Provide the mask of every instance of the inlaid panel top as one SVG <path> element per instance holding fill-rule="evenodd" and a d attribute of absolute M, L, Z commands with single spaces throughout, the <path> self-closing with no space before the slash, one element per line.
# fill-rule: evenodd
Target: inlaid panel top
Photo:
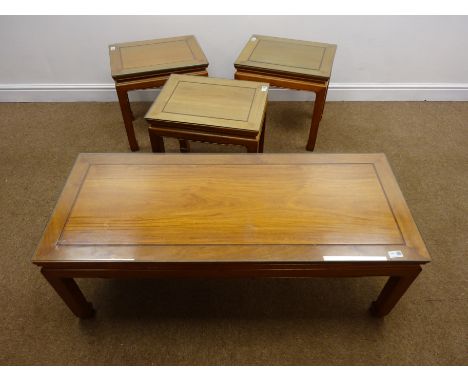
<path fill-rule="evenodd" d="M 333 62 L 336 50 L 336 45 L 316 42 L 297 40 L 265 36 L 253 35 L 248 42 L 240 54 L 234 65 L 237 69 L 243 69 L 266 72 L 273 72 L 286 73 L 301 77 L 311 77 L 326 80 L 330 78 Z"/>
<path fill-rule="evenodd" d="M 176 123 L 180 129 L 187 123 L 189 129 L 198 128 L 209 130 L 212 126 L 218 131 L 223 128 L 240 135 L 257 135 L 261 128 L 266 108 L 268 89 L 268 84 L 249 81 L 243 81 L 174 74 L 166 82 L 160 94 L 144 117 L 150 122 L 157 121 L 168 123 Z"/>
<path fill-rule="evenodd" d="M 115 44 L 109 45 L 109 51 L 112 77 L 116 79 L 141 76 L 161 73 L 166 74 L 172 71 L 190 68 L 197 69 L 202 69 L 208 67 L 208 62 L 202 50 L 194 36 L 181 36 L 177 37 Z"/>
<path fill-rule="evenodd" d="M 35 255 L 33 261 L 39 264 L 50 263 L 117 262 L 289 262 L 356 261 L 398 261 L 429 262 L 429 256 L 390 168 L 383 154 L 241 154 L 221 155 L 81 154 L 74 167 Z"/>

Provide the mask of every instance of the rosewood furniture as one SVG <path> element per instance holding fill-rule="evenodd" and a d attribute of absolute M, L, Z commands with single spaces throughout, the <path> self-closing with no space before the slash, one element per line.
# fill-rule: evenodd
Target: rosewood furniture
<path fill-rule="evenodd" d="M 180 75 L 171 75 L 160 94 L 147 113 L 145 117 L 149 124 L 149 133 L 153 152 L 165 152 L 163 137 L 169 137 L 178 138 L 181 143 L 181 152 L 189 151 L 188 143 L 183 146 L 182 142 L 189 140 L 221 144 L 241 145 L 246 147 L 248 152 L 263 152 L 265 128 L 265 117 L 268 88 L 268 84 L 248 81 L 241 81 Z"/>
<path fill-rule="evenodd" d="M 257 35 L 253 35 L 241 52 L 234 65 L 236 69 L 235 75 L 236 79 L 268 82 L 270 85 L 285 88 L 315 92 L 315 99 L 311 125 L 306 149 L 310 151 L 314 150 L 319 125 L 323 112 L 336 49 L 336 45 L 305 41 Z"/>
<path fill-rule="evenodd" d="M 165 83 L 171 73 L 185 73 L 195 75 L 208 76 L 207 70 L 208 62 L 202 50 L 194 36 L 182 36 L 170 38 L 114 44 L 109 46 L 111 73 L 114 80 L 126 131 L 130 147 L 132 151 L 140 150 L 135 135 L 133 124 L 134 119 L 128 97 L 128 91 L 159 87 Z"/>
<path fill-rule="evenodd" d="M 41 268 L 41 272 L 72 311 L 80 318 L 91 317 L 95 311 L 75 283 L 74 278 L 198 277 L 336 277 L 389 276 L 389 280 L 370 310 L 377 316 L 387 315 L 421 271 L 421 265 L 431 260 L 384 154 L 256 154 L 206 155 L 180 154 L 166 155 L 144 154 L 80 154 L 72 170 L 32 261 Z"/>

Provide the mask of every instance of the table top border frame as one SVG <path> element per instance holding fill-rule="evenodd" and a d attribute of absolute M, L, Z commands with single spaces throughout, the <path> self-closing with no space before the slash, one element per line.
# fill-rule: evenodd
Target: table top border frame
<path fill-rule="evenodd" d="M 91 164 L 101 164 L 105 165 L 112 164 L 130 164 L 138 158 L 142 158 L 146 157 L 152 161 L 156 158 L 155 154 L 105 154 L 80 154 L 76 160 L 75 164 L 68 178 L 65 186 L 43 234 L 40 242 L 33 257 L 33 263 L 40 265 L 55 263 L 69 263 L 81 264 L 86 262 L 86 260 L 76 260 L 70 261 L 58 260 L 54 261 L 43 254 L 54 252 L 63 246 L 57 245 L 59 239 L 62 233 L 85 178 Z M 336 160 L 331 163 L 328 161 L 323 162 L 319 161 L 315 163 L 333 164 L 346 163 L 350 164 L 354 163 L 358 164 L 362 163 L 362 158 L 372 161 L 363 163 L 376 164 L 385 167 L 380 170 L 390 171 L 389 175 L 393 175 L 384 154 L 287 154 L 289 161 L 295 157 L 311 159 L 320 159 L 320 155 Z M 401 233 L 406 246 L 410 249 L 415 249 L 419 252 L 417 260 L 405 260 L 404 263 L 424 263 L 430 261 L 430 257 L 409 210 L 404 199 L 400 200 L 403 205 L 403 210 L 406 206 L 407 211 L 403 211 L 403 213 L 408 213 L 410 220 L 407 224 L 411 230 L 416 231 L 416 242 L 408 241 L 405 230 L 401 231 L 401 220 L 395 214 L 394 208 L 386 193 L 385 194 L 387 201 Z M 260 164 L 270 164 L 286 154 L 194 154 L 190 154 L 191 163 L 184 163 L 193 165 L 193 159 L 197 158 L 203 162 L 209 158 L 215 157 L 229 159 L 228 163 L 219 163 L 216 165 L 239 165 L 239 163 L 233 162 L 234 158 L 243 161 L 247 160 L 242 158 L 254 158 Z M 186 155 L 173 154 L 156 155 L 163 161 L 172 160 L 183 162 L 188 159 Z M 56 216 L 56 211 L 63 210 L 62 206 L 71 198 L 71 202 L 66 210 L 66 216 Z M 338 159 L 348 157 L 352 155 L 360 159 L 355 162 L 345 161 L 341 161 Z M 317 248 L 324 245 L 304 245 L 298 244 L 293 247 L 302 247 Z M 401 193 L 395 179 L 391 180 L 387 180 L 387 182 L 394 182 L 393 186 Z M 115 163 L 115 158 L 121 160 L 123 156 L 127 161 L 123 163 Z M 150 165 L 168 165 L 168 163 L 146 163 Z M 364 247 L 367 245 L 350 245 L 350 247 Z M 97 264 L 107 262 L 92 260 Z M 379 246 L 374 244 L 369 244 L 368 247 Z M 117 247 L 110 245 L 105 245 L 102 247 Z M 205 163 L 194 163 L 197 164 L 210 164 L 209 161 Z M 340 244 L 327 245 L 330 246 L 340 246 Z M 250 246 L 248 245 L 236 245 L 240 247 Z M 144 261 L 136 261 L 140 263 L 149 263 Z M 301 163 L 293 160 L 292 160 L 296 164 Z M 310 161 L 302 164 L 311 164 Z M 250 163 L 245 161 L 244 166 Z M 116 261 L 121 264 L 124 264 L 124 262 Z M 384 185 L 380 185 L 384 191 Z M 283 162 L 278 164 L 289 164 Z M 182 163 L 171 163 L 177 165 Z M 395 263 L 395 260 L 388 260 Z M 307 261 L 313 264 L 314 261 Z M 71 186 L 75 182 L 75 187 Z M 110 160 L 112 163 L 105 162 Z M 151 261 L 150 263 L 159 263 Z M 280 246 L 284 244 L 276 244 Z"/>
<path fill-rule="evenodd" d="M 176 71 L 187 70 L 205 69 L 209 64 L 207 59 L 199 43 L 194 35 L 185 35 L 168 38 L 145 40 L 137 41 L 133 42 L 119 43 L 109 45 L 109 52 L 111 68 L 111 75 L 115 82 L 122 82 L 129 80 L 136 79 L 140 77 L 149 77 L 166 75 Z M 144 69 L 124 69 L 120 49 L 128 47 L 149 45 L 159 43 L 168 43 L 184 41 L 192 54 L 193 60 L 188 60 L 176 61 L 171 64 L 187 62 L 187 66 L 181 64 L 173 66 L 168 63 L 139 67 Z"/>
<path fill-rule="evenodd" d="M 254 34 L 250 37 L 237 58 L 234 63 L 234 67 L 239 70 L 254 71 L 259 71 L 267 74 L 271 73 L 280 76 L 283 74 L 286 76 L 291 75 L 298 78 L 313 79 L 324 82 L 330 79 L 337 47 L 337 45 L 312 41 L 294 39 Z M 313 69 L 294 66 L 283 65 L 265 62 L 266 66 L 255 65 L 255 61 L 249 60 L 253 52 L 261 41 L 276 41 L 285 43 L 289 42 L 293 44 L 302 43 L 303 45 L 324 48 L 320 69 Z M 326 55 L 330 66 L 329 70 L 325 71 L 321 70 Z M 302 69 L 302 73 L 287 69 L 288 67 Z"/>

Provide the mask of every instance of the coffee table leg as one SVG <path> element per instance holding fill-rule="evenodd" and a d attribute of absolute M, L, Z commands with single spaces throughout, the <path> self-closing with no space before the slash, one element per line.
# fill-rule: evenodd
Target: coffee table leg
<path fill-rule="evenodd" d="M 377 299 L 377 300 L 372 303 L 370 310 L 373 315 L 378 317 L 382 317 L 388 314 L 393 308 L 419 274 L 421 270 L 421 266 L 415 266 L 413 271 L 401 276 L 394 276 L 390 277 Z"/>
<path fill-rule="evenodd" d="M 321 120 L 324 108 L 326 97 L 327 92 L 327 88 L 324 88 L 316 92 L 316 98 L 314 103 L 314 107 L 308 141 L 306 148 L 309 151 L 313 151 L 314 149 L 318 132 L 319 124 Z"/>
<path fill-rule="evenodd" d="M 134 117 L 130 107 L 128 96 L 128 92 L 124 89 L 120 88 L 117 85 L 116 89 L 123 118 L 128 140 L 131 151 L 139 151 L 139 146 L 137 142 L 133 125 L 133 121 Z"/>
<path fill-rule="evenodd" d="M 71 278 L 63 278 L 51 275 L 47 271 L 41 270 L 42 273 L 49 283 L 55 290 L 73 313 L 80 318 L 91 318 L 95 313 L 91 303 L 87 301 L 75 281 Z"/>

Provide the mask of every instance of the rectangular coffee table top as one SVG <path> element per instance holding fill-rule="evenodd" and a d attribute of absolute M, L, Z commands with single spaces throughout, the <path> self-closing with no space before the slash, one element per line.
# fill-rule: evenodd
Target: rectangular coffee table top
<path fill-rule="evenodd" d="M 214 132 L 225 131 L 239 135 L 257 135 L 261 129 L 266 107 L 269 84 L 265 83 L 202 77 L 197 76 L 172 74 L 165 84 L 160 94 L 144 117 L 151 123 L 157 122 L 166 124 L 175 125 L 179 128 L 185 128 Z"/>
<path fill-rule="evenodd" d="M 317 78 L 323 80 L 329 80 L 336 50 L 336 45 L 316 42 L 290 39 L 257 35 L 253 35 L 249 40 L 235 62 L 234 66 L 238 69 L 245 69 L 251 71 L 280 73 L 288 74 L 293 76 Z"/>
<path fill-rule="evenodd" d="M 109 50 L 112 78 L 117 79 L 131 78 L 152 75 L 166 75 L 174 71 L 186 69 L 203 69 L 208 66 L 208 62 L 195 37 L 191 35 L 168 38 L 113 44 L 109 46 Z"/>
<path fill-rule="evenodd" d="M 147 263 L 168 262 L 321 262 L 335 261 L 354 262 L 390 261 L 426 263 L 430 258 L 386 159 L 383 154 L 235 154 L 229 155 L 80 154 L 75 164 L 33 259 L 38 265 L 100 263 L 112 266 L 133 262 Z"/>

